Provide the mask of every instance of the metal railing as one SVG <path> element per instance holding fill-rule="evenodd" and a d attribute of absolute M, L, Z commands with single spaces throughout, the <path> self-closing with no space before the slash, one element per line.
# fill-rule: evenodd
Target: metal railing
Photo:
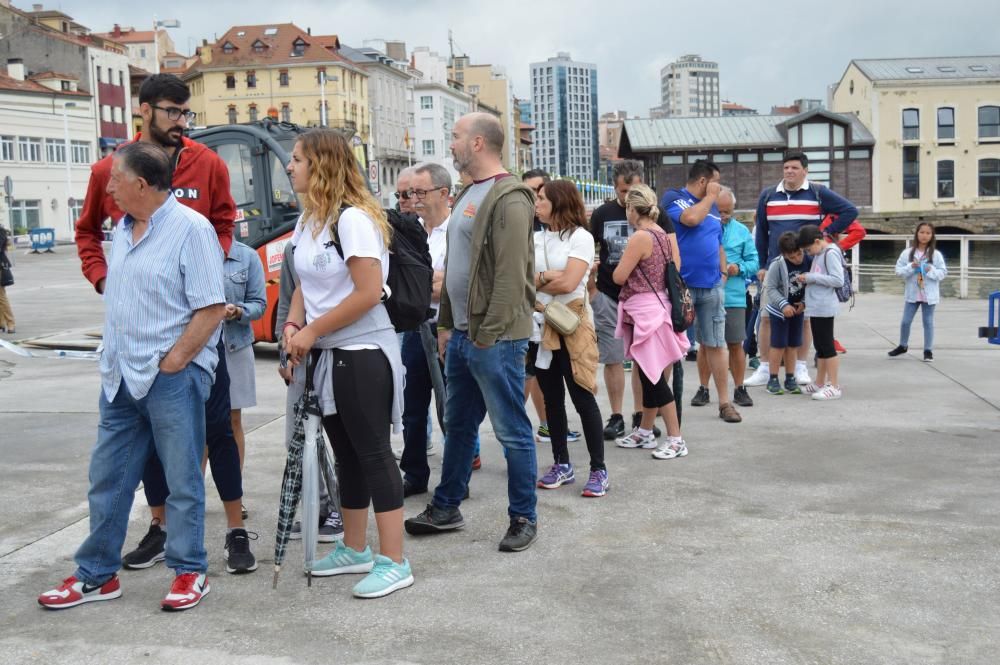
<path fill-rule="evenodd" d="M 969 298 L 969 285 L 971 280 L 991 280 L 1000 281 L 1000 262 L 990 265 L 971 266 L 969 247 L 971 242 L 1000 242 L 1000 235 L 954 234 L 937 235 L 937 241 L 958 241 L 960 250 L 957 273 L 954 265 L 949 267 L 949 273 L 958 277 L 958 298 Z M 856 291 L 860 289 L 860 279 L 862 275 L 882 277 L 895 276 L 895 258 L 891 264 L 867 264 L 863 263 L 864 245 L 875 242 L 886 241 L 903 241 L 908 248 L 912 240 L 912 235 L 894 235 L 870 234 L 858 245 L 852 248 L 850 260 L 853 273 L 853 286 Z M 1000 254 L 1000 245 L 997 252 Z"/>

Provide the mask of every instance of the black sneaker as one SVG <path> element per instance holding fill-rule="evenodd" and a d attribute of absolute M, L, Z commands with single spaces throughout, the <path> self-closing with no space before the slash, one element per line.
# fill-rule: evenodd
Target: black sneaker
<path fill-rule="evenodd" d="M 226 572 L 233 574 L 244 574 L 255 571 L 258 566 L 255 558 L 250 549 L 250 538 L 257 539 L 257 533 L 250 534 L 244 528 L 235 528 L 227 533 L 225 542 L 224 553 L 226 560 Z"/>
<path fill-rule="evenodd" d="M 923 362 L 927 362 L 929 363 L 934 361 L 933 355 L 932 351 L 926 350 L 923 353 Z"/>
<path fill-rule="evenodd" d="M 642 416 L 641 412 L 635 412 L 632 417 L 632 430 L 637 429 L 641 423 Z M 655 438 L 660 438 L 662 434 L 661 430 L 654 424 L 652 430 Z"/>
<path fill-rule="evenodd" d="M 710 395 L 707 387 L 703 386 L 700 386 L 690 402 L 691 406 L 699 407 L 707 405 L 710 401 Z"/>
<path fill-rule="evenodd" d="M 892 357 L 896 357 L 903 354 L 907 353 L 908 347 L 900 345 L 888 352 L 888 356 Z"/>
<path fill-rule="evenodd" d="M 510 552 L 517 552 L 525 550 L 537 539 L 537 523 L 533 522 L 522 516 L 511 518 L 510 526 L 499 545 L 499 551 Z"/>
<path fill-rule="evenodd" d="M 333 512 L 328 515 L 320 517 L 320 522 L 317 537 L 318 542 L 323 543 L 331 543 L 343 539 L 344 530 L 342 517 L 338 512 Z"/>
<path fill-rule="evenodd" d="M 159 526 L 160 520 L 154 518 L 151 522 L 148 532 L 142 539 L 136 549 L 122 556 L 122 564 L 124 568 L 134 570 L 148 568 L 165 559 L 166 532 Z"/>
<path fill-rule="evenodd" d="M 603 432 L 604 441 L 613 440 L 621 437 L 625 435 L 625 425 L 623 417 L 621 414 L 612 414 L 608 420 Z"/>
<path fill-rule="evenodd" d="M 404 479 L 403 484 L 403 494 L 404 498 L 406 498 L 414 495 L 426 493 L 428 491 L 426 486 L 422 488 L 417 487 L 408 481 Z"/>
<path fill-rule="evenodd" d="M 749 395 L 746 387 L 741 385 L 735 389 L 733 401 L 739 406 L 744 407 L 751 407 L 755 404 Z"/>
<path fill-rule="evenodd" d="M 406 532 L 412 535 L 432 534 L 457 529 L 464 527 L 464 520 L 458 508 L 439 508 L 430 502 L 425 510 L 413 518 L 405 520 L 404 524 Z"/>
<path fill-rule="evenodd" d="M 696 362 L 698 353 L 696 348 L 692 348 L 685 354 L 685 360 L 689 362 Z"/>

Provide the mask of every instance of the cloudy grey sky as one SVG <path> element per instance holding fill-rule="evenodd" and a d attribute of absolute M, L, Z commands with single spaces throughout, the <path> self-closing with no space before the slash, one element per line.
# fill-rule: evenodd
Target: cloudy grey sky
<path fill-rule="evenodd" d="M 64 11 L 95 31 L 109 30 L 113 24 L 150 26 L 154 17 L 180 19 L 182 28 L 170 31 L 179 50 L 188 54 L 204 37 L 212 41 L 233 25 L 289 21 L 320 34 L 338 34 L 343 43 L 357 47 L 367 38 L 403 39 L 409 49 L 425 45 L 446 54 L 448 29 L 452 29 L 458 52 L 466 52 L 475 64 L 488 63 L 505 66 L 518 96 L 528 98 L 529 64 L 568 50 L 575 60 L 598 64 L 600 112 L 621 109 L 644 117 L 659 101 L 659 69 L 680 55 L 693 52 L 720 63 L 722 97 L 768 112 L 772 105 L 789 104 L 795 98 L 825 98 L 827 85 L 837 81 L 852 58 L 1000 54 L 1000 0 L 844 0 L 837 2 L 734 0 L 677 3 L 660 0 L 517 0 L 509 2 L 422 0 L 404 2 L 397 0 L 287 0 L 177 0 L 167 3 L 100 3 L 93 0 L 61 0 L 44 6 Z M 31 0 L 13 0 L 15 5 L 27 9 Z"/>

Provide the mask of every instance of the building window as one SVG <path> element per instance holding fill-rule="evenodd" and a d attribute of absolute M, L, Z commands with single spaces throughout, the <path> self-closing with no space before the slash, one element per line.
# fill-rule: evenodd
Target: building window
<path fill-rule="evenodd" d="M 140 47 L 140 58 L 146 58 L 146 51 L 145 47 Z"/>
<path fill-rule="evenodd" d="M 920 140 L 919 115 L 919 109 L 904 109 L 902 116 L 902 138 L 904 141 L 909 140 Z"/>
<path fill-rule="evenodd" d="M 14 161 L 14 136 L 0 136 L 0 161 Z"/>
<path fill-rule="evenodd" d="M 237 110 L 234 106 L 230 106 L 227 113 L 228 117 L 228 124 L 237 124 Z"/>
<path fill-rule="evenodd" d="M 1000 138 L 1000 106 L 984 106 L 979 108 L 978 113 L 979 132 L 978 134 L 979 138 Z"/>
<path fill-rule="evenodd" d="M 228 54 L 232 54 L 235 50 L 235 49 L 234 45 L 229 42 L 226 42 L 223 46 L 223 52 L 228 55 Z"/>
<path fill-rule="evenodd" d="M 279 85 L 282 87 L 287 87 L 289 84 L 289 75 L 287 70 L 283 70 L 279 72 Z"/>
<path fill-rule="evenodd" d="M 304 41 L 300 38 L 297 38 L 293 44 L 293 49 L 291 55 L 294 57 L 299 57 L 303 56 L 305 51 L 306 45 Z"/>
<path fill-rule="evenodd" d="M 58 140 L 46 139 L 46 160 L 51 163 L 66 163 L 66 146 L 64 141 Z"/>
<path fill-rule="evenodd" d="M 42 144 L 41 139 L 24 137 L 19 137 L 18 141 L 19 153 L 19 159 L 23 162 L 42 162 Z"/>
<path fill-rule="evenodd" d="M 421 96 L 420 99 L 421 109 L 426 110 L 433 109 L 433 96 Z"/>
<path fill-rule="evenodd" d="M 903 148 L 903 199 L 919 199 L 919 189 L 919 147 L 913 146 L 908 146 Z"/>
<path fill-rule="evenodd" d="M 98 83 L 102 83 L 102 69 L 100 66 L 96 66 L 96 78 Z"/>
<path fill-rule="evenodd" d="M 1000 196 L 1000 159 L 981 159 L 979 162 L 979 197 L 996 197 Z"/>
<path fill-rule="evenodd" d="M 16 234 L 18 229 L 30 230 L 40 227 L 40 208 L 41 204 L 40 200 L 14 200 L 11 205 L 10 210 L 10 218 L 11 224 Z"/>
<path fill-rule="evenodd" d="M 70 91 L 71 89 L 70 83 L 71 82 L 63 80 L 65 81 L 60 81 L 60 86 L 61 90 L 66 91 Z"/>
<path fill-rule="evenodd" d="M 90 147 L 90 143 L 85 141 L 71 141 L 71 156 L 73 164 L 88 164 L 91 162 Z"/>
<path fill-rule="evenodd" d="M 433 140 L 422 140 L 422 154 L 425 156 L 430 156 L 434 155 L 435 149 Z"/>
<path fill-rule="evenodd" d="M 955 136 L 954 108 L 950 107 L 937 108 L 937 137 L 939 141 L 947 140 L 949 141 L 954 140 Z"/>
<path fill-rule="evenodd" d="M 235 75 L 231 73 L 225 74 L 226 84 L 226 89 L 235 89 L 236 83 Z"/>
<path fill-rule="evenodd" d="M 250 122 L 256 122 L 258 119 L 258 110 L 256 106 L 250 105 L 248 114 Z"/>
<path fill-rule="evenodd" d="M 954 160 L 943 160 L 938 162 L 937 169 L 937 195 L 939 199 L 947 199 L 954 198 Z"/>
<path fill-rule="evenodd" d="M 326 71 L 325 68 L 317 68 L 317 72 L 316 77 L 317 84 L 323 85 L 329 80 L 326 75 Z"/>
<path fill-rule="evenodd" d="M 263 54 L 266 49 L 266 45 L 258 39 L 252 46 L 254 53 L 259 54 Z"/>
<path fill-rule="evenodd" d="M 256 88 L 257 81 L 256 76 L 254 71 L 248 71 L 246 77 L 246 83 L 248 88 Z"/>
<path fill-rule="evenodd" d="M 119 71 L 119 85 L 120 87 L 124 87 L 124 73 L 123 71 Z"/>
<path fill-rule="evenodd" d="M 291 122 L 291 109 L 289 104 L 283 102 L 281 110 L 281 120 L 284 122 Z"/>

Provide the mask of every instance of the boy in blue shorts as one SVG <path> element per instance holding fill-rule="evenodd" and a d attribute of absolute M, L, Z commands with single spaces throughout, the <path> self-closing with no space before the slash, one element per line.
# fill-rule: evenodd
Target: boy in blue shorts
<path fill-rule="evenodd" d="M 797 348 L 802 344 L 805 285 L 799 282 L 797 275 L 808 273 L 810 266 L 803 251 L 798 244 L 798 234 L 789 230 L 780 236 L 778 242 L 779 256 L 772 260 L 768 267 L 763 286 L 765 307 L 771 324 L 769 361 L 770 373 L 767 390 L 771 395 L 779 395 L 784 393 L 801 394 L 801 389 L 796 382 L 794 374 Z M 777 372 L 783 358 L 786 370 L 784 388 L 779 381 Z"/>

